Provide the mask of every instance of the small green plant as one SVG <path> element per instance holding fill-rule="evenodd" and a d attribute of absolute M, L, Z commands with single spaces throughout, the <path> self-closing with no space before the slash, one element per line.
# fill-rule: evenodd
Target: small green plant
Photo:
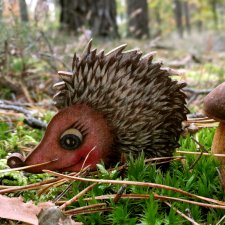
<path fill-rule="evenodd" d="M 223 82 L 224 78 L 224 72 L 225 72 L 223 68 L 218 66 L 215 64 L 210 63 L 206 63 L 205 65 L 204 63 L 204 68 L 206 72 L 215 76 L 215 78 L 216 78 L 220 81 L 218 82 Z"/>
<path fill-rule="evenodd" d="M 201 224 L 208 224 L 211 220 L 211 225 L 223 217 L 224 211 L 215 209 L 209 209 L 181 202 L 170 202 L 172 208 L 161 201 L 154 198 L 154 194 L 176 197 L 185 199 L 186 197 L 181 194 L 168 190 L 131 185 L 124 188 L 124 194 L 146 194 L 150 197 L 147 199 L 120 199 L 116 204 L 113 199 L 104 201 L 111 210 L 103 213 L 95 213 L 75 216 L 75 220 L 88 224 L 129 224 L 133 225 L 170 224 L 190 224 L 186 220 L 175 212 L 175 208 L 180 211 L 189 215 L 197 222 Z M 221 200 L 225 197 L 221 188 L 219 177 L 216 168 L 218 164 L 217 160 L 211 156 L 202 156 L 195 165 L 191 168 L 195 162 L 198 156 L 192 155 L 186 155 L 184 162 L 176 161 L 170 163 L 166 170 L 162 170 L 154 164 L 145 164 L 143 153 L 137 158 L 129 157 L 127 169 L 121 174 L 118 170 L 118 166 L 109 172 L 103 165 L 99 163 L 97 173 L 93 176 L 100 179 L 126 180 L 133 181 L 150 182 L 175 187 L 194 194 L 216 199 Z M 44 132 L 24 126 L 11 127 L 5 123 L 1 123 L 0 126 L 0 152 L 2 157 L 6 157 L 7 153 L 12 150 L 20 150 L 21 147 L 28 146 L 36 146 Z M 89 185 L 80 181 L 66 183 L 57 187 L 52 187 L 46 193 L 38 195 L 36 190 L 22 191 L 20 193 L 26 201 L 32 200 L 37 202 L 53 200 L 68 188 L 60 200 L 69 200 Z M 52 177 L 46 174 L 32 174 L 20 172 L 12 172 L 1 174 L 0 179 L 2 185 L 22 185 L 40 182 L 47 179 L 52 179 Z M 93 199 L 88 202 L 84 201 L 81 197 L 78 202 L 73 203 L 69 208 L 74 208 L 100 203 L 94 197 L 111 194 L 116 194 L 121 189 L 121 185 L 105 184 L 98 184 L 84 196 Z M 193 137 L 204 147 L 204 151 L 209 151 L 212 143 L 212 138 L 215 132 L 214 128 L 199 130 L 199 132 Z M 189 151 L 193 152 L 202 150 L 191 136 L 180 138 L 180 150 Z M 44 116 L 46 122 L 52 118 L 52 112 Z M 6 160 L 4 159 L 0 167 L 2 169 L 6 168 Z M 2 155 L 1 151 L 5 152 Z"/>
<path fill-rule="evenodd" d="M 158 212 L 159 208 L 159 202 L 153 199 L 155 198 L 151 194 L 149 200 L 146 200 L 146 208 L 143 209 L 145 213 L 140 220 L 142 220 L 141 221 L 140 225 L 158 225 L 163 223 L 163 217 L 157 217 Z"/>

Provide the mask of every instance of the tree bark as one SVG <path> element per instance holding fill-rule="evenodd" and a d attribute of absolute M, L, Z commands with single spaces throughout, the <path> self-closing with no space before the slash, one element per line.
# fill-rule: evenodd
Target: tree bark
<path fill-rule="evenodd" d="M 127 0 L 127 6 L 128 26 L 128 35 L 129 37 L 138 38 L 148 38 L 149 36 L 148 17 L 148 5 L 146 0 Z"/>
<path fill-rule="evenodd" d="M 160 8 L 158 7 L 156 7 L 154 12 L 155 14 L 155 16 L 157 24 L 157 29 L 156 36 L 160 36 L 162 34 L 162 30 L 161 26 L 162 24 L 162 20 L 160 12 Z"/>
<path fill-rule="evenodd" d="M 218 21 L 217 6 L 217 1 L 216 0 L 212 0 L 210 1 L 211 9 L 213 14 L 213 18 L 214 22 L 216 28 L 218 28 Z"/>
<path fill-rule="evenodd" d="M 29 20 L 28 14 L 27 5 L 25 0 L 19 0 L 20 13 L 21 21 L 24 22 L 28 22 Z"/>
<path fill-rule="evenodd" d="M 72 31 L 76 33 L 82 28 L 84 27 L 91 30 L 93 36 L 104 37 L 119 37 L 117 25 L 116 20 L 116 4 L 115 0 L 81 0 L 83 1 L 75 0 L 72 1 L 68 0 L 60 0 L 61 10 L 60 18 L 61 28 L 65 29 L 65 27 L 68 31 Z"/>
<path fill-rule="evenodd" d="M 185 25 L 188 33 L 190 34 L 191 32 L 191 26 L 190 19 L 189 4 L 187 0 L 186 1 L 185 0 L 183 4 L 184 8 L 184 11 Z"/>
<path fill-rule="evenodd" d="M 174 0 L 174 7 L 175 5 L 174 11 L 175 19 L 178 32 L 180 37 L 183 37 L 183 28 L 182 13 L 183 15 L 182 8 L 182 4 L 181 0 Z"/>
<path fill-rule="evenodd" d="M 203 21 L 201 17 L 199 17 L 197 21 L 196 21 L 198 32 L 200 32 L 201 33 L 203 29 Z M 196 13 L 199 13 L 200 16 L 202 14 L 201 6 L 197 8 Z"/>
<path fill-rule="evenodd" d="M 104 37 L 110 37 L 115 38 L 119 37 L 117 24 L 116 21 L 116 14 L 117 16 L 116 7 L 116 1 L 114 0 L 94 0 L 96 1 L 91 1 L 91 9 L 90 24 L 93 36 Z"/>
<path fill-rule="evenodd" d="M 83 27 L 87 21 L 88 9 L 89 5 L 88 0 L 81 0 L 83 1 L 75 0 L 72 1 L 68 0 L 60 0 L 61 11 L 60 16 L 60 24 L 61 24 L 60 28 L 64 30 L 71 31 L 75 33 L 76 33 L 80 30 L 79 29 Z"/>
<path fill-rule="evenodd" d="M 0 21 L 1 21 L 3 14 L 3 2 L 4 1 L 0 0 Z"/>

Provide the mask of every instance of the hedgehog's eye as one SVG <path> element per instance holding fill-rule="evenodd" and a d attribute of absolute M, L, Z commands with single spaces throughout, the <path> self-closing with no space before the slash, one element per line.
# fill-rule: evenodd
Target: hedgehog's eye
<path fill-rule="evenodd" d="M 63 146 L 63 148 L 68 150 L 72 150 L 76 149 L 81 145 L 83 137 L 82 136 L 81 132 L 78 130 L 74 128 L 72 128 L 67 130 L 61 135 L 60 140 L 60 144 L 62 148 Z"/>

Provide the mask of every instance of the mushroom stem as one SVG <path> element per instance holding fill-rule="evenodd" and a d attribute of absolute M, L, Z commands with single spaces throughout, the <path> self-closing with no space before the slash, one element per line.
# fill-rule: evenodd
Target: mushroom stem
<path fill-rule="evenodd" d="M 220 122 L 218 127 L 217 128 L 214 136 L 212 145 L 211 150 L 213 154 L 225 154 L 225 123 L 221 122 Z M 224 164 L 225 166 L 225 159 L 223 158 L 217 157 L 217 158 L 223 166 Z"/>

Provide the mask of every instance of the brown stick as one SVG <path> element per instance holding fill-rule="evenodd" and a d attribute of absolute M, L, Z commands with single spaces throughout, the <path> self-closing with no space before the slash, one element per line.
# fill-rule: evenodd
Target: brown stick
<path fill-rule="evenodd" d="M 66 207 L 76 201 L 85 194 L 89 191 L 95 186 L 98 184 L 96 183 L 94 183 L 90 185 L 86 188 L 76 195 L 71 199 L 67 201 L 62 205 L 59 207 L 61 210 L 65 209 Z"/>
<path fill-rule="evenodd" d="M 199 152 L 195 152 L 181 151 L 177 151 L 175 152 L 181 154 L 185 154 L 189 155 L 187 154 L 194 155 L 198 155 L 209 156 L 224 157 L 225 157 L 225 154 L 216 154 L 208 153 L 202 152 L 204 153 Z"/>
<path fill-rule="evenodd" d="M 106 203 L 96 203 L 98 204 L 94 204 L 86 206 L 80 207 L 78 208 L 65 211 L 63 212 L 68 215 L 69 213 L 69 215 L 80 212 L 95 208 L 100 208 L 106 206 Z"/>
<path fill-rule="evenodd" d="M 191 218 L 186 215 L 177 209 L 168 202 L 163 202 L 166 204 L 171 208 L 178 214 L 190 222 L 194 225 L 200 225 L 200 224 L 196 222 Z"/>
<path fill-rule="evenodd" d="M 24 115 L 26 119 L 27 124 L 31 126 L 32 127 L 46 129 L 47 125 L 47 124 L 40 120 L 33 117 L 30 111 L 20 106 L 12 105 L 13 104 L 8 105 L 10 104 L 5 104 L 4 102 L 0 101 L 0 109 L 11 110 L 19 112 L 24 114 Z"/>
<path fill-rule="evenodd" d="M 205 201 L 213 203 L 220 205 L 225 206 L 225 202 L 220 201 L 218 200 L 212 199 L 205 197 L 196 195 L 177 188 L 165 185 L 158 184 L 154 183 L 146 182 L 130 181 L 112 180 L 94 179 L 89 178 L 73 177 L 55 172 L 48 170 L 43 170 L 43 171 L 52 175 L 70 179 L 71 180 L 77 180 L 87 182 L 103 183 L 114 184 L 119 184 L 124 185 L 122 184 L 130 185 L 146 187 L 157 188 L 161 189 L 170 190 L 187 196 L 199 199 Z"/>
<path fill-rule="evenodd" d="M 163 196 L 156 194 L 154 194 L 154 199 L 157 199 L 163 201 L 174 201 L 186 203 L 201 206 L 207 208 L 221 209 L 225 210 L 225 206 L 217 205 L 213 204 L 209 204 L 195 201 L 188 200 L 180 198 L 173 197 L 167 196 Z M 149 199 L 149 194 L 122 194 L 121 197 L 123 199 Z M 110 194 L 112 195 L 107 195 L 97 196 L 96 195 L 95 200 L 104 200 L 113 199 L 118 195 L 116 194 Z M 94 199 L 92 198 L 85 198 L 82 200 L 88 201 Z"/>

